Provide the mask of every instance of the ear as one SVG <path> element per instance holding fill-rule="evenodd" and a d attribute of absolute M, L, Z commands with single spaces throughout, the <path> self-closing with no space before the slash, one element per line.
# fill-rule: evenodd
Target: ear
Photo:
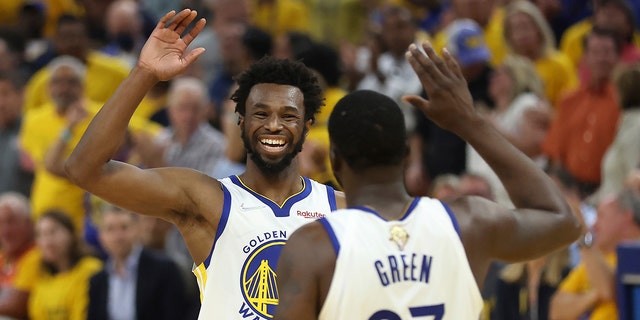
<path fill-rule="evenodd" d="M 309 119 L 305 121 L 306 133 L 308 134 L 309 131 L 311 127 L 315 121 L 312 117 L 311 119 Z"/>
<path fill-rule="evenodd" d="M 240 115 L 241 114 L 237 113 L 236 114 L 238 118 L 237 124 L 240 128 L 241 127 L 244 125 L 244 116 Z"/>
<path fill-rule="evenodd" d="M 339 156 L 339 154 L 335 148 L 333 143 L 330 143 L 329 153 L 329 157 L 332 170 L 336 176 L 337 177 L 338 176 L 342 166 L 342 160 Z"/>

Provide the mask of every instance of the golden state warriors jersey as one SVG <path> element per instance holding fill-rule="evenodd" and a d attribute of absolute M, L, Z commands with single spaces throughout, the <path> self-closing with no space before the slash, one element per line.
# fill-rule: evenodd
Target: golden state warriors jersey
<path fill-rule="evenodd" d="M 387 221 L 372 209 L 365 207 L 338 210 L 335 215 L 319 220 L 325 228 L 337 254 L 334 276 L 319 318 L 328 320 L 343 319 L 385 319 L 389 320 L 430 319 L 475 320 L 479 318 L 483 304 L 480 292 L 468 262 L 460 237 L 455 217 L 444 203 L 430 198 L 415 198 L 401 220 Z"/>
<path fill-rule="evenodd" d="M 199 319 L 230 319 L 248 319 L 252 320 L 271 319 L 278 302 L 276 267 L 281 250 L 291 233 L 304 224 L 326 216 L 336 209 L 335 193 L 332 188 L 303 177 L 303 187 L 301 191 L 287 199 L 282 206 L 248 188 L 236 175 L 220 180 L 223 188 L 224 196 L 223 213 L 216 233 L 214 245 L 208 258 L 194 270 L 200 287 L 202 303 Z"/>

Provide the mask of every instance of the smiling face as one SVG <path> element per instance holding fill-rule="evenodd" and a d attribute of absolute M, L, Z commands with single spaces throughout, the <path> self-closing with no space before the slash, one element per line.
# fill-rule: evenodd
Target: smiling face
<path fill-rule="evenodd" d="M 60 223 L 54 219 L 49 217 L 45 217 L 38 222 L 36 228 L 36 239 L 37 245 L 41 251 L 43 261 L 54 264 L 69 258 L 74 241 L 74 235 Z"/>
<path fill-rule="evenodd" d="M 530 16 L 525 13 L 519 12 L 509 16 L 506 20 L 505 26 L 508 28 L 507 35 L 508 40 L 516 53 L 532 58 L 537 58 L 537 56 L 540 52 L 544 40 L 538 27 Z"/>
<path fill-rule="evenodd" d="M 245 116 L 241 118 L 242 138 L 250 158 L 263 173 L 270 175 L 278 174 L 288 167 L 297 154 L 301 151 L 305 136 L 313 120 L 304 121 L 304 101 L 302 92 L 296 87 L 288 85 L 282 85 L 270 83 L 262 83 L 253 86 L 247 99 Z"/>

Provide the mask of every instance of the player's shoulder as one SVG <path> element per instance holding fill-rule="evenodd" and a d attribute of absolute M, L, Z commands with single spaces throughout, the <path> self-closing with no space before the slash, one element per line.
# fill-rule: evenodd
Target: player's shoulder
<path fill-rule="evenodd" d="M 336 190 L 334 190 L 335 197 L 336 201 L 336 205 L 338 209 L 343 209 L 347 207 L 346 198 L 344 192 Z"/>

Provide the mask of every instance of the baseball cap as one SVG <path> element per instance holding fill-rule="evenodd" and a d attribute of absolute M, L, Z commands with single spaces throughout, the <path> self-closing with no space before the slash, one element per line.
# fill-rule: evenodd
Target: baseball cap
<path fill-rule="evenodd" d="M 492 56 L 486 44 L 483 31 L 477 23 L 470 19 L 459 19 L 452 22 L 445 31 L 448 39 L 446 47 L 452 55 L 456 56 L 462 66 L 467 66 L 476 63 L 489 61 Z"/>

